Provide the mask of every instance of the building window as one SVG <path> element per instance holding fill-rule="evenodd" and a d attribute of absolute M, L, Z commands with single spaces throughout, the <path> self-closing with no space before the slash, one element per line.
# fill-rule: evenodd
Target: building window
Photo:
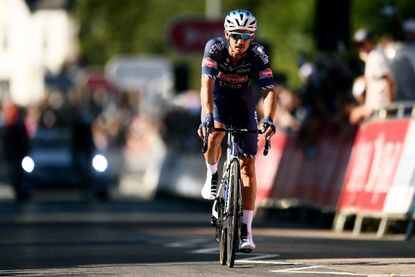
<path fill-rule="evenodd" d="M 4 27 L 0 29 L 0 50 L 4 51 L 4 52 L 6 51 L 8 46 L 7 35 L 8 34 L 6 26 L 2 26 Z"/>
<path fill-rule="evenodd" d="M 0 80 L 0 103 L 2 103 L 6 97 L 8 97 L 10 94 L 9 88 L 10 89 L 9 85 L 9 81 L 7 80 Z"/>

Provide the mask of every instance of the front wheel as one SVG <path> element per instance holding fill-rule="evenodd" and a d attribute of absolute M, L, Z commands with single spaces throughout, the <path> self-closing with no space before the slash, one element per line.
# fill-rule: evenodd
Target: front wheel
<path fill-rule="evenodd" d="M 221 265 L 225 265 L 227 261 L 227 229 L 223 228 L 220 233 L 220 263 Z"/>
<path fill-rule="evenodd" d="M 240 168 L 238 159 L 231 162 L 229 178 L 229 184 L 227 213 L 228 217 L 227 244 L 227 264 L 230 268 L 234 266 L 234 263 L 239 240 L 238 238 L 239 222 L 239 212 L 240 208 L 239 204 L 240 192 Z"/>
<path fill-rule="evenodd" d="M 224 218 L 225 214 L 225 204 L 223 196 L 223 186 L 220 186 L 218 192 L 220 196 L 220 197 L 217 201 L 218 218 L 216 224 L 217 232 L 217 238 L 219 242 L 219 247 L 220 253 L 219 257 L 220 263 L 221 265 L 225 265 L 227 261 L 227 232 L 226 219 Z"/>

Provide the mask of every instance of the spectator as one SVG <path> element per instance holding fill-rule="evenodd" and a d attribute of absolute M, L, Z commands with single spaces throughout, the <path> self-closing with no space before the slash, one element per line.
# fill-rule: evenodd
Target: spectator
<path fill-rule="evenodd" d="M 353 78 L 352 73 L 348 66 L 337 56 L 328 56 L 322 55 L 314 60 L 308 59 L 303 61 L 300 65 L 299 70 L 299 74 L 303 83 L 298 89 L 298 94 L 301 100 L 302 109 L 298 109 L 302 114 L 302 120 L 298 135 L 298 143 L 302 147 L 307 158 L 314 158 L 316 154 L 316 147 L 320 139 L 323 134 L 335 135 L 342 131 L 348 123 L 351 103 L 350 90 Z"/>
<path fill-rule="evenodd" d="M 404 39 L 407 43 L 413 47 L 415 47 L 415 19 L 411 18 L 408 19 L 404 21 L 402 27 L 404 35 Z"/>
<path fill-rule="evenodd" d="M 277 88 L 278 94 L 279 95 L 278 100 L 278 107 L 277 114 L 275 118 L 276 123 L 279 128 L 284 130 L 291 131 L 298 131 L 300 127 L 300 122 L 296 115 L 296 110 L 299 104 L 299 100 L 297 96 L 284 84 L 280 84 Z"/>
<path fill-rule="evenodd" d="M 10 181 L 13 187 L 18 200 L 25 200 L 28 196 L 24 190 L 22 180 L 23 173 L 21 165 L 21 161 L 27 154 L 29 150 L 29 143 L 30 145 L 29 135 L 25 123 L 25 109 L 18 107 L 13 103 L 9 102 L 5 104 L 4 110 L 6 119 L 6 125 L 3 134 L 3 141 L 8 167 Z"/>
<path fill-rule="evenodd" d="M 352 110 L 350 119 L 353 124 L 358 124 L 369 117 L 375 110 L 382 108 L 388 105 L 393 101 L 395 94 L 395 83 L 392 71 L 384 52 L 377 44 L 375 36 L 370 30 L 362 28 L 356 31 L 353 38 L 354 42 L 358 49 L 360 59 L 365 63 L 364 76 L 366 88 L 364 104 L 360 105 Z"/>
<path fill-rule="evenodd" d="M 273 119 L 278 127 L 278 129 L 290 132 L 293 131 L 298 131 L 300 127 L 300 120 L 297 115 L 300 101 L 296 94 L 287 86 L 287 76 L 283 73 L 278 73 L 274 72 L 274 84 L 278 93 L 278 107 L 276 115 Z M 257 101 L 257 114 L 259 122 L 264 118 L 263 113 L 263 101 Z M 262 100 L 261 96 L 258 100 Z"/>
<path fill-rule="evenodd" d="M 364 105 L 365 99 L 366 84 L 364 76 L 357 76 L 359 77 L 355 78 L 352 89 L 352 93 L 354 98 L 358 105 Z"/>
<path fill-rule="evenodd" d="M 386 53 L 391 63 L 392 69 L 394 73 L 396 86 L 396 94 L 395 101 L 415 101 L 415 19 L 406 19 L 402 26 L 404 37 L 403 41 L 396 42 Z"/>

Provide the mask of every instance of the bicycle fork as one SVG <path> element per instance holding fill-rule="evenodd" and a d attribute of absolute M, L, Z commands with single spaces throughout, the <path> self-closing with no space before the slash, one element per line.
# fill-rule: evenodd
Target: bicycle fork
<path fill-rule="evenodd" d="M 227 196 L 227 189 L 226 178 L 227 174 L 223 175 L 218 190 L 217 195 L 212 206 L 212 208 L 211 225 L 215 227 L 216 229 L 216 239 L 219 243 L 220 239 L 220 234 L 222 230 L 226 223 L 226 213 L 225 209 Z"/>

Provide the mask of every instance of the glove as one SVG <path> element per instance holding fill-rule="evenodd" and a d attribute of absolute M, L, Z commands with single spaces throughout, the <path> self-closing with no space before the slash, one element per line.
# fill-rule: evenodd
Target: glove
<path fill-rule="evenodd" d="M 199 126 L 199 130 L 203 129 L 208 130 L 209 130 L 214 127 L 214 124 L 213 113 L 209 113 L 205 115 L 203 120 L 201 124 Z"/>
<path fill-rule="evenodd" d="M 276 127 L 273 122 L 271 117 L 267 116 L 268 117 L 264 118 L 263 124 L 264 130 L 264 134 L 270 127 L 274 134 L 275 132 L 276 134 Z"/>

